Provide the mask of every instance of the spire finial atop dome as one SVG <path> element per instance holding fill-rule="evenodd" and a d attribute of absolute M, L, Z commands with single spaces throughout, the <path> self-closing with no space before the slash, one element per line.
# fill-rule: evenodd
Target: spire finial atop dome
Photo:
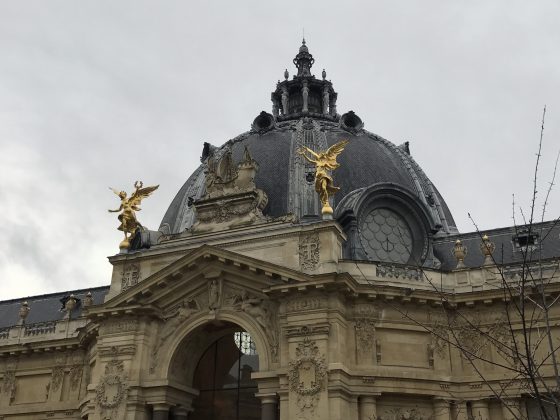
<path fill-rule="evenodd" d="M 310 70 L 314 62 L 313 56 L 309 52 L 306 41 L 304 36 L 302 40 L 302 45 L 300 46 L 299 51 L 293 61 L 298 70 L 297 77 L 312 77 Z"/>

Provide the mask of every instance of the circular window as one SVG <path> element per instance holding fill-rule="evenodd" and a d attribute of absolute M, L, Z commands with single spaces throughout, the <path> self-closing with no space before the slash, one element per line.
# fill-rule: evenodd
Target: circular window
<path fill-rule="evenodd" d="M 412 252 L 413 242 L 412 234 L 408 225 L 404 219 L 396 213 L 386 208 L 376 208 L 368 213 L 362 220 L 360 225 L 361 233 L 360 237 L 365 251 L 373 260 L 406 264 L 409 260 Z"/>

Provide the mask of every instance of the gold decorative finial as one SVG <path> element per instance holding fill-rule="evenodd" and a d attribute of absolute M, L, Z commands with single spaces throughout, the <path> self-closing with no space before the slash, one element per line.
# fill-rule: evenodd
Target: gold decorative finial
<path fill-rule="evenodd" d="M 148 196 L 160 186 L 158 185 L 143 188 L 143 183 L 140 181 L 136 181 L 134 185 L 135 190 L 129 198 L 127 198 L 127 193 L 123 191 L 119 191 L 110 187 L 111 190 L 120 198 L 121 202 L 120 207 L 115 210 L 107 210 L 110 212 L 121 212 L 118 217 L 118 218 L 121 223 L 117 230 L 123 231 L 125 237 L 118 247 L 121 249 L 127 249 L 130 245 L 130 240 L 136 232 L 138 228 L 142 226 L 138 221 L 136 217 L 136 211 L 142 210 L 139 206 L 142 200 Z"/>
<path fill-rule="evenodd" d="M 492 255 L 495 250 L 496 246 L 489 238 L 485 233 L 482 238 L 482 241 L 480 245 L 480 249 L 482 253 L 484 256 L 484 260 L 483 265 L 485 266 L 494 264 L 493 260 Z"/>
<path fill-rule="evenodd" d="M 457 264 L 456 269 L 461 269 L 466 267 L 464 263 L 464 260 L 467 254 L 467 247 L 462 244 L 461 240 L 457 239 L 454 246 L 453 250 L 453 254 L 457 261 Z"/>
<path fill-rule="evenodd" d="M 322 214 L 330 216 L 334 212 L 329 202 L 329 197 L 335 194 L 340 188 L 333 185 L 333 180 L 329 173 L 340 166 L 336 160 L 337 156 L 343 151 L 348 142 L 347 140 L 342 140 L 323 152 L 315 152 L 307 147 L 303 146 L 298 149 L 298 153 L 311 163 L 315 165 L 316 169 L 315 178 L 315 190 L 318 192 L 322 206 Z"/>

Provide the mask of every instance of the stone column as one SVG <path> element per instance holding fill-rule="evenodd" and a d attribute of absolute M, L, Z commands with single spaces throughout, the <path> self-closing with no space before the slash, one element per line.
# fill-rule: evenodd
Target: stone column
<path fill-rule="evenodd" d="M 266 396 L 261 398 L 261 420 L 277 420 L 277 396 Z"/>
<path fill-rule="evenodd" d="M 175 408 L 173 412 L 173 418 L 177 420 L 187 420 L 188 416 L 188 410 L 184 408 Z"/>
<path fill-rule="evenodd" d="M 308 101 L 309 89 L 307 83 L 304 81 L 302 89 L 302 95 L 303 101 L 302 112 L 308 112 Z"/>
<path fill-rule="evenodd" d="M 361 396 L 359 399 L 359 420 L 374 420 L 377 418 L 376 409 L 376 396 L 367 395 L 369 396 Z"/>
<path fill-rule="evenodd" d="M 503 399 L 501 402 L 503 420 L 514 420 L 521 419 L 520 404 L 519 399 Z"/>
<path fill-rule="evenodd" d="M 456 401 L 455 404 L 455 410 L 456 410 L 454 414 L 456 420 L 468 420 L 467 406 L 465 401 Z"/>
<path fill-rule="evenodd" d="M 164 403 L 159 403 L 161 404 L 153 404 L 153 415 L 152 419 L 155 420 L 168 420 L 169 416 L 169 411 L 170 407 L 169 405 Z"/>
<path fill-rule="evenodd" d="M 472 401 L 472 415 L 475 420 L 490 420 L 489 414 L 488 401 L 486 400 L 480 400 L 476 401 Z"/>
<path fill-rule="evenodd" d="M 434 416 L 434 420 L 450 420 L 450 404 L 448 401 L 441 399 L 437 399 L 433 401 Z"/>

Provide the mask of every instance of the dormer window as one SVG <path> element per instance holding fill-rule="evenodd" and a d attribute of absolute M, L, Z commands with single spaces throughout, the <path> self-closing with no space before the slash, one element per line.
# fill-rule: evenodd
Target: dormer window
<path fill-rule="evenodd" d="M 539 237 L 538 233 L 530 232 L 527 230 L 521 230 L 517 234 L 513 236 L 513 241 L 516 250 L 521 251 L 534 250 L 538 243 Z"/>

